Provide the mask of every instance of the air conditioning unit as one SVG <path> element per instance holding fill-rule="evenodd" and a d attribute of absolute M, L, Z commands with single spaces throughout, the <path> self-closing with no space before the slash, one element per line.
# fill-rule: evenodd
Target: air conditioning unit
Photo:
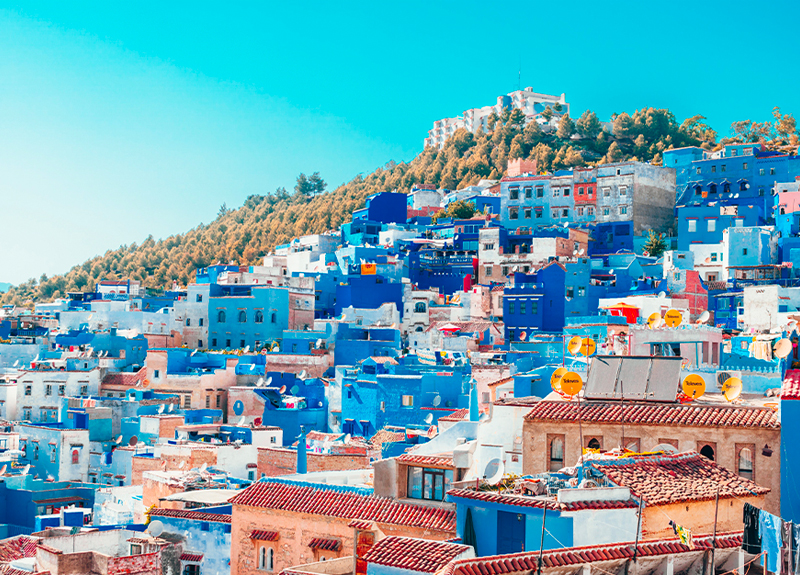
<path fill-rule="evenodd" d="M 728 379 L 732 377 L 742 378 L 742 371 L 726 370 L 719 370 L 716 374 L 716 385 L 718 389 L 721 389 L 724 382 Z"/>

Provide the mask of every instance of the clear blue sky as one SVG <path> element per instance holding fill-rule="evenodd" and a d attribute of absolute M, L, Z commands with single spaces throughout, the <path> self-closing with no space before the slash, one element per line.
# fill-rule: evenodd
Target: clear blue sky
<path fill-rule="evenodd" d="M 646 106 L 669 107 L 680 119 L 700 112 L 723 136 L 734 119 L 767 119 L 774 105 L 800 116 L 797 23 L 800 10 L 796 2 L 676 2 L 659 4 L 576 2 L 562 5 L 461 2 L 362 3 L 322 2 L 32 2 L 0 8 L 0 204 L 3 213 L 0 281 L 15 281 L 62 272 L 92 256 L 147 236 L 164 237 L 212 220 L 223 202 L 235 208 L 251 193 L 269 193 L 279 186 L 292 187 L 297 173 L 319 171 L 332 187 L 392 160 L 409 160 L 421 150 L 423 138 L 435 119 L 494 102 L 497 95 L 516 89 L 520 61 L 523 85 L 545 93 L 566 93 L 575 115 L 590 107 L 601 117 Z"/>

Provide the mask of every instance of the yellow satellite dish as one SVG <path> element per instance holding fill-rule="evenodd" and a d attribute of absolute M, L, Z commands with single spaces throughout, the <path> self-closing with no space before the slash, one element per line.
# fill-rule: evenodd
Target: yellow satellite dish
<path fill-rule="evenodd" d="M 790 340 L 785 338 L 781 338 L 775 345 L 774 348 L 774 352 L 775 356 L 782 359 L 788 356 L 792 351 L 792 344 Z"/>
<path fill-rule="evenodd" d="M 665 313 L 664 320 L 668 327 L 675 327 L 679 326 L 682 322 L 682 315 L 678 310 L 674 309 L 670 309 Z"/>
<path fill-rule="evenodd" d="M 743 384 L 740 378 L 736 377 L 730 377 L 722 384 L 722 392 L 725 398 L 730 402 L 732 402 L 740 396 L 743 388 Z"/>
<path fill-rule="evenodd" d="M 704 395 L 706 386 L 705 381 L 702 377 L 696 374 L 689 374 L 683 381 L 682 386 L 682 390 L 685 395 L 694 399 L 696 399 Z"/>
<path fill-rule="evenodd" d="M 561 391 L 561 378 L 569 371 L 564 367 L 558 367 L 553 373 L 551 377 L 551 387 L 556 391 Z"/>
<path fill-rule="evenodd" d="M 574 396 L 578 394 L 582 388 L 582 379 L 580 375 L 574 372 L 567 372 L 562 377 L 560 381 L 561 391 L 567 395 Z"/>
<path fill-rule="evenodd" d="M 588 357 L 594 354 L 596 350 L 596 344 L 593 339 L 587 337 L 582 340 L 580 349 L 580 353 L 585 356 Z"/>
<path fill-rule="evenodd" d="M 661 324 L 663 320 L 658 312 L 653 312 L 648 318 L 648 324 L 651 329 L 658 328 Z"/>
<path fill-rule="evenodd" d="M 582 339 L 578 336 L 573 336 L 569 341 L 567 345 L 567 349 L 571 355 L 577 355 L 580 351 L 582 343 Z"/>

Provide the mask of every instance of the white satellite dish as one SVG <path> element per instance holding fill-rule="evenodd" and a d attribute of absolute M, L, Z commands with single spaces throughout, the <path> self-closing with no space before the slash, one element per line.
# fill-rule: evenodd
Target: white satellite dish
<path fill-rule="evenodd" d="M 198 349 L 195 349 L 191 352 L 190 357 L 191 357 L 195 356 L 198 352 Z"/>
<path fill-rule="evenodd" d="M 238 426 L 244 426 L 246 422 L 246 418 L 247 417 L 243 416 L 239 419 Z"/>
<path fill-rule="evenodd" d="M 163 414 L 165 408 L 164 404 L 161 404 L 158 409 L 158 414 Z"/>
<path fill-rule="evenodd" d="M 118 445 L 120 444 L 124 436 L 120 435 L 115 439 L 115 443 Z"/>
<path fill-rule="evenodd" d="M 700 316 L 697 321 L 697 323 L 702 324 L 706 323 L 709 319 L 710 315 L 708 311 L 704 311 Z"/>
<path fill-rule="evenodd" d="M 201 474 L 205 472 L 207 468 L 207 463 L 204 462 L 201 466 L 199 470 L 199 474 L 200 472 Z"/>
<path fill-rule="evenodd" d="M 54 476 L 52 474 L 48 474 L 46 479 L 51 482 L 55 480 Z"/>
<path fill-rule="evenodd" d="M 486 482 L 492 485 L 496 485 L 503 479 L 504 473 L 504 463 L 499 459 L 493 459 L 486 465 L 483 476 Z"/>
<path fill-rule="evenodd" d="M 299 379 L 306 379 L 307 373 L 307 371 L 303 369 L 299 375 Z"/>
<path fill-rule="evenodd" d="M 343 440 L 344 443 L 347 444 L 349 443 L 352 437 L 350 433 L 346 434 Z"/>
<path fill-rule="evenodd" d="M 168 411 L 171 412 L 172 412 L 174 408 L 174 404 L 170 403 L 168 407 Z"/>
<path fill-rule="evenodd" d="M 29 473 L 31 466 L 30 464 L 29 464 L 25 466 L 21 472 L 21 475 L 26 475 Z"/>
<path fill-rule="evenodd" d="M 677 448 L 671 444 L 662 443 L 654 447 L 651 451 L 654 452 L 662 451 L 669 454 L 673 454 L 678 452 Z"/>
<path fill-rule="evenodd" d="M 7 465 L 3 465 L 1 469 L 0 467 L 0 476 L 5 475 L 5 474 L 7 470 Z"/>
<path fill-rule="evenodd" d="M 579 253 L 578 252 L 577 250 L 573 250 L 573 256 L 575 256 Z"/>
<path fill-rule="evenodd" d="M 569 226 L 569 222 L 565 222 L 563 225 L 564 228 L 568 228 Z"/>
<path fill-rule="evenodd" d="M 664 291 L 660 291 L 658 294 L 658 298 L 661 299 L 665 298 L 666 297 L 666 293 Z"/>
<path fill-rule="evenodd" d="M 16 360 L 13 365 L 13 367 L 18 367 L 20 362 L 19 360 Z"/>
<path fill-rule="evenodd" d="M 585 249 L 584 248 L 580 248 L 579 251 L 579 255 L 583 255 L 585 253 Z"/>
<path fill-rule="evenodd" d="M 316 347 L 317 349 L 321 349 L 324 342 L 324 340 L 320 338 L 321 339 L 318 339 L 316 343 Z"/>
<path fill-rule="evenodd" d="M 250 349 L 250 346 L 248 345 L 246 346 L 245 347 L 243 351 L 245 353 L 249 353 Z"/>
<path fill-rule="evenodd" d="M 442 400 L 440 395 L 437 395 L 433 398 L 432 403 L 434 407 L 438 407 L 441 403 Z"/>
<path fill-rule="evenodd" d="M 153 520 L 148 524 L 147 531 L 152 537 L 158 537 L 163 531 L 164 527 L 162 522 L 158 520 Z"/>
<path fill-rule="evenodd" d="M 266 385 L 268 386 L 272 383 L 273 379 L 271 376 L 269 377 L 268 377 L 266 381 Z"/>
<path fill-rule="evenodd" d="M 432 423 L 433 419 L 433 414 L 429 414 L 431 413 L 427 414 L 425 418 L 424 417 L 424 422 L 429 425 Z"/>
<path fill-rule="evenodd" d="M 180 469 L 184 468 L 186 462 L 183 460 L 179 462 L 178 468 Z"/>
<path fill-rule="evenodd" d="M 613 269 L 609 269 L 608 273 L 609 275 L 613 275 L 614 273 L 614 269 L 612 268 Z"/>
<path fill-rule="evenodd" d="M 257 387 L 261 387 L 264 386 L 265 382 L 264 378 L 262 377 L 261 377 L 257 380 L 256 385 Z"/>

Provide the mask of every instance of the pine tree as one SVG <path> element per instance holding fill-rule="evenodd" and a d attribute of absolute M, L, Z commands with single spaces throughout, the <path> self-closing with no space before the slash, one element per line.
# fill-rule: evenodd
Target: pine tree
<path fill-rule="evenodd" d="M 652 257 L 661 257 L 666 249 L 667 245 L 663 237 L 663 234 L 657 234 L 652 230 L 650 230 L 648 240 L 643 249 Z"/>

